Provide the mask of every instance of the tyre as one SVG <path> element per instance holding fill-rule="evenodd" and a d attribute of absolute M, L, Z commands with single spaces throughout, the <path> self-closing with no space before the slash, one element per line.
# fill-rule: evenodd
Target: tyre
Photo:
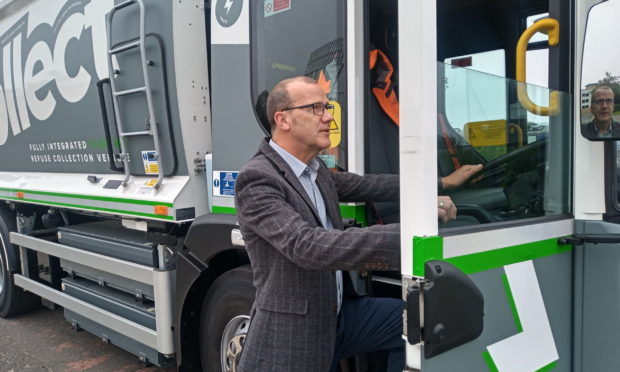
<path fill-rule="evenodd" d="M 34 309 L 40 305 L 40 298 L 30 293 L 25 292 L 20 288 L 14 285 L 12 273 L 9 270 L 9 259 L 8 252 L 15 248 L 9 242 L 9 231 L 16 231 L 14 216 L 4 208 L 0 208 L 0 317 L 4 318 L 26 312 Z"/>
<path fill-rule="evenodd" d="M 236 371 L 236 367 L 249 325 L 249 315 L 255 296 L 255 289 L 252 283 L 253 275 L 250 265 L 245 265 L 226 272 L 216 279 L 209 290 L 203 302 L 200 321 L 200 351 L 203 370 L 210 372 L 229 372 Z"/>

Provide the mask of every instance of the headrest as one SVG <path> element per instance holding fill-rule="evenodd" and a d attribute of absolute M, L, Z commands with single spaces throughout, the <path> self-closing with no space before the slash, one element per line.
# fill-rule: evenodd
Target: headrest
<path fill-rule="evenodd" d="M 267 112 L 266 106 L 268 97 L 269 94 L 267 90 L 263 90 L 259 95 L 256 101 L 255 108 L 256 115 L 258 119 L 259 125 L 261 129 L 265 134 L 267 136 L 271 136 L 271 128 L 268 117 Z"/>

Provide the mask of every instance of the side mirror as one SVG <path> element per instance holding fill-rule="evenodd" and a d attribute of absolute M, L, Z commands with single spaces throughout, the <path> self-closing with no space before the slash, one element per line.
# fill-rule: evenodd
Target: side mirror
<path fill-rule="evenodd" d="M 582 136 L 590 140 L 620 140 L 620 112 L 615 111 L 620 107 L 620 60 L 616 50 L 616 40 L 620 43 L 620 35 L 609 28 L 615 24 L 620 11 L 620 0 L 610 0 L 597 4 L 591 8 L 588 17 L 584 42 L 582 65 L 580 103 L 580 119 Z"/>

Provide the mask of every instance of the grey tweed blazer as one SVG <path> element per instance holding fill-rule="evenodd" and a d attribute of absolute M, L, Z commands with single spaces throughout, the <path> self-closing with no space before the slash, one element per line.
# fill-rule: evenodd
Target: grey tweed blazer
<path fill-rule="evenodd" d="M 239 223 L 254 274 L 254 284 L 257 290 L 251 314 L 251 323 L 240 362 L 239 372 L 260 371 L 328 371 L 334 353 L 337 314 L 337 302 L 335 270 L 398 270 L 400 263 L 400 224 L 378 225 L 365 228 L 350 228 L 344 231 L 338 202 L 389 201 L 398 200 L 398 176 L 360 175 L 342 172 L 330 172 L 322 163 L 315 181 L 324 199 L 326 210 L 335 230 L 324 230 L 314 206 L 290 167 L 264 139 L 254 157 L 241 170 L 236 182 L 235 201 Z"/>

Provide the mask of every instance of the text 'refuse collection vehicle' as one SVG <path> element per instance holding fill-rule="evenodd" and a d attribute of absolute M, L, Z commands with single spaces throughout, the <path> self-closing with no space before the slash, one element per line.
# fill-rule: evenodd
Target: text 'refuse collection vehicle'
<path fill-rule="evenodd" d="M 320 157 L 334 171 L 402 174 L 400 203 L 343 204 L 340 211 L 349 225 L 402 222 L 402 273 L 350 272 L 359 291 L 375 296 L 391 296 L 405 299 L 404 324 L 408 368 L 426 372 L 463 371 L 611 371 L 618 365 L 619 291 L 617 156 L 613 130 L 586 140 L 580 133 L 599 123 L 601 113 L 615 123 L 615 98 L 600 98 L 596 89 L 605 85 L 614 97 L 620 94 L 619 70 L 613 22 L 620 14 L 620 0 L 449 0 L 427 1 L 399 0 L 2 0 L 0 14 L 0 316 L 7 317 L 52 302 L 63 307 L 67 321 L 139 356 L 143 361 L 159 365 L 176 363 L 180 370 L 234 371 L 241 351 L 254 295 L 251 269 L 235 219 L 234 186 L 238 170 L 250 158 L 267 130 L 264 111 L 266 93 L 280 79 L 303 74 L 318 80 L 335 107 L 330 146 Z M 458 219 L 445 225 L 437 223 L 437 193 L 450 195 L 458 206 Z M 341 361 L 341 370 L 381 371 L 382 353 Z M 463 185 L 453 188 L 446 178 L 464 164 L 484 164 L 483 170 Z"/>

